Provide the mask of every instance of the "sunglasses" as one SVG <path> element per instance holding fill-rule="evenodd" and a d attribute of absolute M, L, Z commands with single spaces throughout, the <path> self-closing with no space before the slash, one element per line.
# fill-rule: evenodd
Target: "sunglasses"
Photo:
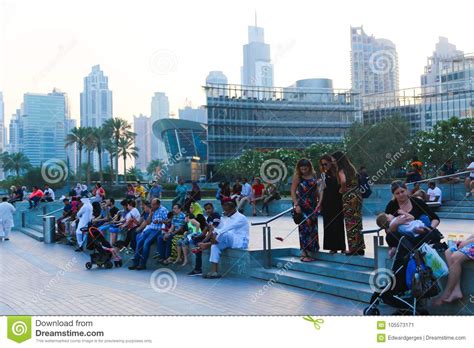
<path fill-rule="evenodd" d="M 329 165 L 329 163 L 321 163 L 322 166 L 325 167 Z"/>

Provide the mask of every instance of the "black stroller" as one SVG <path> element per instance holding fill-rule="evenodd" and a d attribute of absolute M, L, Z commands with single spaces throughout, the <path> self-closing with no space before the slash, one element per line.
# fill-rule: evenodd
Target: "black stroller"
<path fill-rule="evenodd" d="M 105 238 L 102 233 L 99 229 L 91 225 L 87 226 L 88 234 L 87 249 L 94 251 L 90 255 L 91 260 L 85 264 L 86 269 L 91 269 L 94 264 L 100 268 L 104 267 L 107 269 L 111 269 L 115 264 L 115 267 L 122 267 L 122 262 L 120 258 L 116 253 L 114 249 L 110 244 Z"/>
<path fill-rule="evenodd" d="M 440 292 L 440 288 L 437 281 L 429 267 L 425 265 L 424 259 L 424 255 L 420 248 L 423 243 L 434 244 L 435 248 L 442 249 L 444 245 L 440 243 L 442 236 L 438 230 L 435 229 L 423 236 L 415 238 L 401 235 L 389 237 L 398 239 L 398 243 L 391 270 L 386 270 L 389 274 L 384 277 L 384 284 L 380 284 L 380 290 L 374 292 L 370 301 L 370 305 L 362 311 L 364 315 L 381 315 L 378 307 L 381 301 L 390 306 L 398 308 L 394 315 L 427 315 L 429 314 L 425 307 L 427 299 L 437 296 Z"/>

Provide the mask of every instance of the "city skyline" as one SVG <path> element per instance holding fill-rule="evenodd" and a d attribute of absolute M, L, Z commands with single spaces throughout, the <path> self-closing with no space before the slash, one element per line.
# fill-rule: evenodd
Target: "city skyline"
<path fill-rule="evenodd" d="M 175 4 L 155 4 L 144 0 L 134 7 L 108 2 L 94 3 L 94 12 L 87 11 L 89 1 L 65 4 L 51 0 L 41 4 L 27 1 L 1 3 L 3 25 L 1 39 L 2 51 L 7 53 L 0 62 L 1 69 L 0 88 L 5 98 L 5 125 L 18 107 L 25 93 L 44 93 L 56 87 L 67 93 L 71 104 L 71 116 L 77 120 L 80 114 L 79 99 L 83 77 L 89 73 L 92 66 L 99 64 L 110 80 L 109 87 L 114 93 L 114 115 L 132 120 L 134 114 L 149 114 L 149 100 L 155 91 L 163 91 L 170 97 L 170 111 L 176 115 L 187 99 L 191 100 L 195 108 L 205 104 L 205 94 L 201 88 L 209 71 L 220 70 L 228 77 L 230 83 L 239 83 L 242 60 L 242 47 L 247 41 L 247 27 L 254 24 L 254 8 L 258 14 L 258 26 L 265 29 L 265 42 L 271 46 L 271 57 L 274 68 L 274 85 L 286 87 L 300 78 L 331 78 L 337 88 L 350 88 L 350 27 L 363 25 L 365 30 L 376 37 L 389 39 L 396 45 L 399 56 L 400 88 L 418 86 L 427 57 L 431 55 L 439 36 L 444 36 L 466 53 L 474 50 L 465 33 L 464 18 L 468 13 L 458 13 L 456 21 L 446 21 L 442 9 L 430 8 L 417 3 L 411 5 L 410 12 L 403 8 L 381 9 L 366 13 L 367 6 L 381 6 L 375 1 L 362 1 L 355 4 L 344 1 L 345 12 L 335 12 L 341 4 L 313 4 L 303 0 L 292 10 L 278 4 L 264 8 L 262 2 L 244 2 L 231 16 L 216 7 L 217 2 L 209 1 L 188 4 L 185 12 Z M 102 18 L 112 7 L 115 15 L 107 19 L 107 24 L 93 24 L 95 16 Z M 38 19 L 34 15 L 42 6 L 55 5 Z M 78 25 L 79 16 L 86 11 L 89 18 L 86 25 Z M 337 20 L 323 18 L 323 12 L 337 13 Z M 403 15 L 403 29 L 399 24 Z M 221 26 L 224 30 L 211 30 Z M 424 24 L 420 31 L 419 21 Z"/>

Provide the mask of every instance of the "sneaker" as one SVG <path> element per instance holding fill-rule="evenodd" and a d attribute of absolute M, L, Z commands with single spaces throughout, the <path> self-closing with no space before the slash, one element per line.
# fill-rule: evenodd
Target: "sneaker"
<path fill-rule="evenodd" d="M 144 266 L 140 266 L 142 265 L 139 266 L 135 268 L 138 272 L 140 270 L 144 270 L 147 268 Z"/>
<path fill-rule="evenodd" d="M 465 195 L 465 198 L 469 198 L 471 196 L 471 192 L 467 192 Z"/>
<path fill-rule="evenodd" d="M 84 248 L 80 247 L 76 249 L 75 248 L 75 252 L 81 252 L 84 250 L 82 249 Z"/>
<path fill-rule="evenodd" d="M 155 253 L 152 257 L 154 259 L 161 259 L 160 254 L 159 253 Z"/>
<path fill-rule="evenodd" d="M 202 275 L 202 271 L 198 270 L 193 270 L 186 275 L 191 276 L 195 276 Z"/>
<path fill-rule="evenodd" d="M 9 241 L 11 239 L 7 238 L 2 239 L 5 241 Z"/>
<path fill-rule="evenodd" d="M 127 268 L 130 270 L 136 270 L 138 266 L 132 265 Z"/>

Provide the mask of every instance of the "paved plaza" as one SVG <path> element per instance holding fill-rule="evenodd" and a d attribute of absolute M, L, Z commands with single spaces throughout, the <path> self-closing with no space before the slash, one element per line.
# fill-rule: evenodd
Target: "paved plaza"
<path fill-rule="evenodd" d="M 200 277 L 188 277 L 185 270 L 180 267 L 170 267 L 176 273 L 170 273 L 166 270 L 160 275 L 151 270 L 141 271 L 129 271 L 126 264 L 123 268 L 109 270 L 99 269 L 85 270 L 84 263 L 89 260 L 88 255 L 74 253 L 73 248 L 58 244 L 47 245 L 39 242 L 21 233 L 14 231 L 9 242 L 0 242 L 0 315 L 21 314 L 46 315 L 302 315 L 306 314 L 331 315 L 361 315 L 364 303 L 316 292 L 278 284 L 268 284 L 264 281 L 248 278 L 227 277 L 217 280 L 207 280 Z M 442 232 L 467 232 L 473 222 L 456 220 L 442 220 Z M 291 218 L 286 217 L 273 224 L 275 236 L 284 235 L 294 227 Z M 251 227 L 251 249 L 261 248 L 261 228 Z M 275 247 L 298 247 L 298 235 L 296 231 L 283 243 L 275 241 Z M 365 228 L 374 228 L 373 217 L 365 219 Z M 253 222 L 263 218 L 252 218 Z M 369 239 L 366 245 L 371 246 Z"/>

